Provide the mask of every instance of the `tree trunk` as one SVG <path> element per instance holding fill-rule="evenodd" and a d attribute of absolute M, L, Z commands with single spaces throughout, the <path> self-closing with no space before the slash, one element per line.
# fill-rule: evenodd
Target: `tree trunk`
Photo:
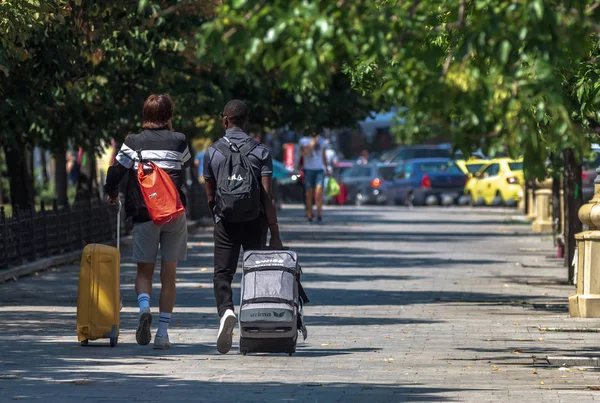
<path fill-rule="evenodd" d="M 559 246 L 558 242 L 559 236 L 563 230 L 561 227 L 561 199 L 560 195 L 561 187 L 561 179 L 558 177 L 554 177 L 552 184 L 552 211 L 553 227 L 554 231 L 553 232 L 555 240 L 555 246 Z"/>
<path fill-rule="evenodd" d="M 4 170 L 3 170 L 5 158 L 4 155 L 4 151 L 0 149 L 0 205 L 5 204 L 4 187 Z"/>
<path fill-rule="evenodd" d="M 5 146 L 5 152 L 7 171 L 9 178 L 10 187 L 11 203 L 22 208 L 26 208 L 34 204 L 34 191 L 33 176 L 30 167 L 30 153 L 28 153 L 24 144 L 17 140 L 15 146 Z"/>
<path fill-rule="evenodd" d="M 97 199 L 100 197 L 98 177 L 97 160 L 95 150 L 92 146 L 88 154 L 88 162 L 90 169 L 90 196 Z"/>
<path fill-rule="evenodd" d="M 66 152 L 64 148 L 62 148 L 54 154 L 55 164 L 55 196 L 57 200 L 57 204 L 60 206 L 64 206 L 68 204 L 68 199 L 67 192 L 68 184 L 66 166 Z"/>
<path fill-rule="evenodd" d="M 41 167 L 40 168 L 42 183 L 44 188 L 48 188 L 47 187 L 49 183 L 49 176 L 47 166 L 46 150 L 40 149 L 40 163 Z"/>
<path fill-rule="evenodd" d="M 98 187 L 96 164 L 95 148 L 92 143 L 85 154 L 85 165 L 82 164 L 77 187 L 77 193 L 76 200 L 79 201 L 92 199 L 100 197 Z"/>
<path fill-rule="evenodd" d="M 565 257 L 565 262 L 568 269 L 568 280 L 569 284 L 573 284 L 574 268 L 572 264 L 575 254 L 576 243 L 575 240 L 575 235 L 582 231 L 582 224 L 578 217 L 578 212 L 582 205 L 582 196 L 581 192 L 582 178 L 582 166 L 576 160 L 574 151 L 571 148 L 564 151 L 565 157 L 564 197 L 565 209 L 565 246 L 566 250 Z"/>
<path fill-rule="evenodd" d="M 524 212 L 522 212 L 526 215 L 528 214 L 530 206 L 529 205 L 529 190 L 531 187 L 531 182 L 530 180 L 526 180 L 525 182 L 524 193 Z"/>

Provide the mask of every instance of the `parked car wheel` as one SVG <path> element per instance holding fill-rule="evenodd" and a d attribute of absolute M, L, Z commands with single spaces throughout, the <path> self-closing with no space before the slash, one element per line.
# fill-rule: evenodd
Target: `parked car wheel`
<path fill-rule="evenodd" d="M 469 198 L 468 204 L 472 207 L 476 207 L 478 205 L 477 201 L 474 196 L 472 192 L 469 192 L 468 198 Z"/>
<path fill-rule="evenodd" d="M 504 205 L 504 200 L 502 196 L 500 191 L 498 190 L 492 203 L 493 206 L 500 206 Z"/>
<path fill-rule="evenodd" d="M 433 195 L 431 195 L 427 197 L 426 196 L 425 203 L 428 206 L 436 206 L 439 204 L 439 200 L 437 196 Z"/>
<path fill-rule="evenodd" d="M 463 195 L 459 197 L 458 201 L 458 205 L 463 206 L 471 205 L 471 196 L 465 195 Z"/>
<path fill-rule="evenodd" d="M 455 204 L 456 200 L 454 197 L 447 195 L 442 195 L 440 199 L 441 199 L 441 204 L 444 206 L 450 206 Z"/>
<path fill-rule="evenodd" d="M 363 206 L 365 203 L 364 195 L 362 193 L 358 192 L 355 196 L 354 200 L 354 204 L 357 206 Z"/>

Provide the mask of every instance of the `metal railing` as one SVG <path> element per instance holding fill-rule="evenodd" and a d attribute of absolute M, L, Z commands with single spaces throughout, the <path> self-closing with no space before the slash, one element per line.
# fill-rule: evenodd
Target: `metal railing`
<path fill-rule="evenodd" d="M 26 209 L 14 206 L 10 215 L 6 212 L 4 207 L 0 207 L 0 270 L 5 269 L 43 258 L 79 250 L 89 243 L 109 242 L 116 239 L 116 221 L 117 207 L 97 199 L 76 203 L 70 206 L 58 207 L 56 200 L 50 208 L 42 202 L 38 210 L 32 206 Z M 198 220 L 209 215 L 205 189 L 199 184 L 193 184 L 185 189 L 188 220 Z M 122 222 L 121 229 L 121 236 L 129 235 L 133 226 L 129 223 Z M 125 220 L 125 213 L 121 219 Z"/>

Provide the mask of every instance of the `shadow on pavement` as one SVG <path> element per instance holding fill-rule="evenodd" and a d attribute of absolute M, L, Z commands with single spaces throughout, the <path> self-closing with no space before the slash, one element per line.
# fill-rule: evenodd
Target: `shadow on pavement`
<path fill-rule="evenodd" d="M 13 313 L 3 312 L 1 316 L 4 324 L 1 337 L 24 336 L 46 338 L 50 335 L 57 335 L 64 334 L 67 329 L 74 331 L 62 337 L 57 336 L 57 341 L 68 340 L 77 346 L 75 332 L 76 312 L 45 312 L 37 310 L 21 310 Z M 388 317 L 384 318 L 357 316 L 336 316 L 318 313 L 306 315 L 306 323 L 309 328 L 317 326 L 383 326 L 417 324 L 432 324 L 444 322 L 438 320 L 420 319 L 409 317 Z M 171 326 L 173 332 L 191 328 L 203 330 L 207 329 L 216 331 L 219 324 L 217 314 L 181 312 L 175 312 L 174 321 Z M 121 328 L 132 330 L 137 326 L 138 314 L 133 312 L 121 312 Z M 48 344 L 46 348 L 53 348 Z"/>
<path fill-rule="evenodd" d="M 241 356 L 234 351 L 227 355 L 219 355 L 213 345 L 197 344 L 175 344 L 175 348 L 167 352 L 152 350 L 150 346 L 144 347 L 131 343 L 121 343 L 115 348 L 108 347 L 105 341 L 98 341 L 85 347 L 65 342 L 53 342 L 49 340 L 28 341 L 23 340 L 12 344 L 13 349 L 0 359 L 3 370 L 0 385 L 2 396 L 10 400 L 37 400 L 47 402 L 60 395 L 60 402 L 68 402 L 95 397 L 112 401 L 109 396 L 122 396 L 117 401 L 132 401 L 128 396 L 143 394 L 143 401 L 171 402 L 188 400 L 199 401 L 287 401 L 291 400 L 327 402 L 334 401 L 363 401 L 367 399 L 378 401 L 407 401 L 422 402 L 455 400 L 442 394 L 450 394 L 473 389 L 449 388 L 429 388 L 397 382 L 388 384 L 368 383 L 344 383 L 327 381 L 331 371 L 323 367 L 323 382 L 307 384 L 303 366 L 309 362 L 325 357 L 382 351 L 380 347 L 360 348 L 349 348 L 339 347 L 325 348 L 299 344 L 295 357 L 268 354 L 270 364 L 280 360 L 284 363 L 281 371 L 291 383 L 267 382 L 245 382 L 243 378 L 234 381 L 225 369 L 234 359 L 242 368 L 245 362 L 265 359 L 260 355 Z M 188 364 L 184 371 L 169 371 L 169 362 L 180 362 Z M 210 373 L 222 379 L 218 381 L 203 381 L 191 379 L 199 374 L 210 377 Z M 130 373 L 124 373 L 124 366 L 129 368 Z M 35 365 L 31 365 L 30 360 L 35 360 Z M 131 368 L 138 367 L 137 373 Z"/>
<path fill-rule="evenodd" d="M 363 242 L 367 239 L 371 242 L 423 243 L 425 240 L 429 243 L 449 243 L 460 242 L 479 241 L 484 238 L 513 237 L 517 235 L 520 237 L 538 237 L 538 235 L 529 233 L 521 234 L 515 234 L 511 232 L 487 232 L 483 233 L 471 232 L 453 232 L 450 230 L 447 232 L 411 232 L 361 231 L 337 233 L 331 238 L 331 233 L 327 233 L 327 241 L 334 242 Z M 316 232 L 306 232 L 286 231 L 283 235 L 284 241 L 288 239 L 294 242 L 300 242 L 323 241 L 325 236 L 324 233 Z"/>
<path fill-rule="evenodd" d="M 59 400 L 63 403 L 79 402 L 89 394 L 94 395 L 94 390 L 105 390 L 109 387 L 110 395 L 132 396 L 137 390 L 144 402 L 176 402 L 185 401 L 216 402 L 287 402 L 291 401 L 310 402 L 362 402 L 366 401 L 409 402 L 440 402 L 459 401 L 458 398 L 442 396 L 449 393 L 456 395 L 460 392 L 476 390 L 485 393 L 486 389 L 439 388 L 399 383 L 391 384 L 367 383 L 341 383 L 337 382 L 305 383 L 301 381 L 294 383 L 267 382 L 251 383 L 241 381 L 202 381 L 178 379 L 171 376 L 128 376 L 115 380 L 111 373 L 104 376 L 96 373 L 93 381 L 80 380 L 74 381 L 65 380 L 57 385 L 45 385 L 46 391 L 40 394 L 28 392 L 34 385 L 39 391 L 39 383 L 28 381 L 18 382 L 23 385 L 13 393 L 12 388 L 4 392 L 6 396 L 15 400 L 24 400 L 33 399 L 43 401 L 56 395 L 65 396 Z M 108 397 L 107 402 L 127 402 L 133 399 L 110 400 Z M 97 401 L 105 401 L 96 393 Z M 301 367 L 297 377 L 301 379 Z"/>
<path fill-rule="evenodd" d="M 520 365 L 524 365 L 524 360 L 529 362 L 531 366 L 536 366 L 536 360 L 543 364 L 544 359 L 549 356 L 562 357 L 587 357 L 600 358 L 599 350 L 600 346 L 593 346 L 587 345 L 583 347 L 576 344 L 571 344 L 572 348 L 557 348 L 552 346 L 544 345 L 539 341 L 535 340 L 520 340 L 519 344 L 507 345 L 501 348 L 455 348 L 455 350 L 463 352 L 469 352 L 473 355 L 465 357 L 462 353 L 460 358 L 449 358 L 450 361 L 490 361 L 494 363 L 506 365 L 511 363 Z M 528 343 L 540 344 L 535 346 Z M 533 357 L 537 358 L 534 361 Z"/>

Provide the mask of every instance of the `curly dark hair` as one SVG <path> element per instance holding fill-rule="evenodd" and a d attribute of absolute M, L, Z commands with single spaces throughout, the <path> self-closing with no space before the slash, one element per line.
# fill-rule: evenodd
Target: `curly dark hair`
<path fill-rule="evenodd" d="M 245 124 L 248 120 L 249 116 L 249 111 L 247 106 L 242 100 L 234 99 L 227 103 L 222 114 L 227 117 L 230 122 L 238 126 Z"/>

